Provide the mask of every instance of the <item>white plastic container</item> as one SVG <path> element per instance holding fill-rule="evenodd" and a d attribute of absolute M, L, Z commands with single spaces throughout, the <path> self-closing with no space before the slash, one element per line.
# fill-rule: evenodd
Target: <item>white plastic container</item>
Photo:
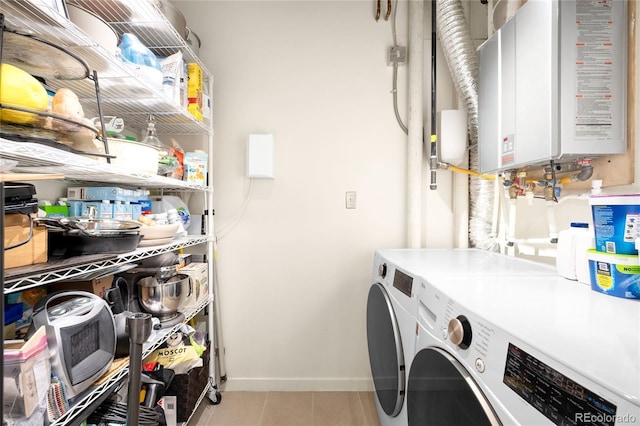
<path fill-rule="evenodd" d="M 109 149 L 109 153 L 116 156 L 111 161 L 112 165 L 130 170 L 153 175 L 157 174 L 158 167 L 159 151 L 151 146 L 140 142 L 117 138 L 108 138 Z"/>
<path fill-rule="evenodd" d="M 592 248 L 594 239 L 591 231 L 587 223 L 573 222 L 568 229 L 560 231 L 558 235 L 556 265 L 558 274 L 568 279 L 577 280 L 579 273 L 582 278 L 586 275 L 586 284 L 590 283 L 587 255 L 587 249 Z"/>
<path fill-rule="evenodd" d="M 575 253 L 576 277 L 578 282 L 588 285 L 590 285 L 591 281 L 588 255 L 589 251 L 595 247 L 595 239 L 592 231 L 589 232 L 576 233 L 575 246 Z"/>

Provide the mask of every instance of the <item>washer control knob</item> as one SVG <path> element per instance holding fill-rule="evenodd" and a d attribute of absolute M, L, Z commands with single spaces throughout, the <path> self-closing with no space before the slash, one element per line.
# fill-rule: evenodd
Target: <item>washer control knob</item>
<path fill-rule="evenodd" d="M 380 277 L 385 278 L 387 273 L 387 267 L 386 263 L 381 263 L 378 268 L 378 272 Z"/>
<path fill-rule="evenodd" d="M 448 331 L 449 337 L 452 343 L 458 346 L 462 349 L 467 349 L 470 345 L 472 339 L 472 335 L 471 326 L 467 318 L 463 315 L 459 315 L 458 317 L 449 321 L 448 327 Z"/>

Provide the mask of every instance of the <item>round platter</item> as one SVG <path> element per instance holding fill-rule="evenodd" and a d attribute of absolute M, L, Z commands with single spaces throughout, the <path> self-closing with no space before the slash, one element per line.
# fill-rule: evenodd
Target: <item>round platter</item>
<path fill-rule="evenodd" d="M 0 119 L 0 137 L 17 142 L 30 142 L 43 143 L 52 146 L 72 146 L 80 152 L 85 152 L 86 141 L 94 141 L 100 132 L 92 123 L 86 121 L 80 122 L 51 112 L 37 111 L 21 107 L 3 104 L 0 108 L 18 112 L 33 116 L 27 123 L 18 123 Z"/>
<path fill-rule="evenodd" d="M 16 66 L 33 75 L 45 78 L 53 78 L 61 80 L 71 80 L 89 78 L 90 72 L 88 64 L 83 60 L 62 47 L 37 37 L 8 30 L 4 30 L 3 35 L 2 61 Z"/>

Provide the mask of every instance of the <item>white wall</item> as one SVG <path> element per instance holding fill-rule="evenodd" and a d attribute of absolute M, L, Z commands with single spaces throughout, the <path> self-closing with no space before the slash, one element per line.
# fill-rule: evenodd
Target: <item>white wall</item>
<path fill-rule="evenodd" d="M 201 58 L 215 78 L 213 98 L 215 138 L 213 178 L 217 229 L 225 228 L 240 208 L 251 186 L 245 174 L 245 144 L 250 133 L 271 133 L 275 134 L 275 180 L 255 180 L 247 207 L 237 225 L 219 240 L 219 278 L 224 343 L 226 350 L 227 390 L 234 389 L 371 389 L 365 326 L 365 313 L 374 249 L 405 246 L 406 137 L 396 123 L 391 99 L 392 69 L 386 65 L 386 52 L 392 41 L 390 22 L 373 20 L 373 1 L 188 1 L 178 3 L 190 27 L 202 38 Z M 405 2 L 401 4 L 397 23 L 399 42 L 406 46 L 407 22 Z M 401 68 L 399 84 L 400 113 L 406 119 L 406 69 Z M 357 210 L 345 210 L 345 191 L 357 191 Z M 450 209 L 437 193 L 427 197 L 447 213 Z M 443 198 L 450 197 L 451 188 L 443 177 Z M 442 98 L 452 97 L 450 87 Z"/>
<path fill-rule="evenodd" d="M 178 1 L 189 25 L 202 39 L 201 58 L 215 78 L 213 97 L 215 138 L 213 178 L 217 229 L 227 230 L 251 189 L 249 202 L 237 225 L 219 240 L 219 281 L 228 390 L 371 389 L 365 330 L 366 297 L 370 283 L 373 252 L 376 248 L 405 246 L 406 138 L 394 119 L 391 90 L 392 69 L 386 65 L 386 52 L 392 42 L 390 22 L 374 22 L 374 1 L 261 1 Z M 425 247 L 453 247 L 453 221 L 451 204 L 453 181 L 450 172 L 438 171 L 439 191 L 428 191 L 429 175 L 426 166 L 423 183 L 423 239 Z M 249 133 L 273 133 L 276 137 L 275 179 L 250 181 L 245 176 L 245 146 Z M 540 237 L 547 233 L 542 202 L 531 208 L 519 203 L 517 238 Z M 571 220 L 589 220 L 590 211 L 585 201 L 566 201 L 556 207 L 558 229 L 566 227 Z M 438 55 L 438 110 L 457 107 L 456 95 L 446 71 L 444 59 Z M 425 2 L 425 123 L 430 120 L 430 2 Z M 486 36 L 486 8 L 477 1 L 463 2 L 474 18 L 471 27 L 475 43 Z M 397 24 L 399 44 L 407 45 L 407 3 L 400 1 Z M 406 120 L 406 68 L 401 68 L 399 84 L 400 114 Z M 357 191 L 357 210 L 345 210 L 345 191 Z M 636 185 L 619 191 L 637 191 Z"/>

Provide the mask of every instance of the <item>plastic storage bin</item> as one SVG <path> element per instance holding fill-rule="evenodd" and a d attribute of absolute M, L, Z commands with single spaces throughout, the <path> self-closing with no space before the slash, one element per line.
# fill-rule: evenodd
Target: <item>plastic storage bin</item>
<path fill-rule="evenodd" d="M 630 194 L 626 195 L 600 195 L 590 197 L 594 226 L 595 246 L 598 251 L 617 254 L 638 255 L 638 251 L 635 246 L 635 241 L 638 236 L 638 231 L 640 216 L 640 194 Z"/>
<path fill-rule="evenodd" d="M 588 253 L 592 290 L 609 295 L 618 297 L 635 299 L 640 298 L 640 265 L 638 256 L 626 255 L 619 255 L 604 253 L 591 249 Z"/>
<path fill-rule="evenodd" d="M 22 418 L 34 416 L 43 416 L 44 410 L 35 411 L 44 403 L 50 383 L 50 376 L 51 372 L 49 358 L 49 353 L 45 328 L 41 326 L 37 331 L 27 342 L 21 341 L 5 341 L 3 361 L 4 390 L 2 399 L 4 420 L 11 419 L 16 422 Z M 36 422 L 37 418 L 28 420 Z"/>

